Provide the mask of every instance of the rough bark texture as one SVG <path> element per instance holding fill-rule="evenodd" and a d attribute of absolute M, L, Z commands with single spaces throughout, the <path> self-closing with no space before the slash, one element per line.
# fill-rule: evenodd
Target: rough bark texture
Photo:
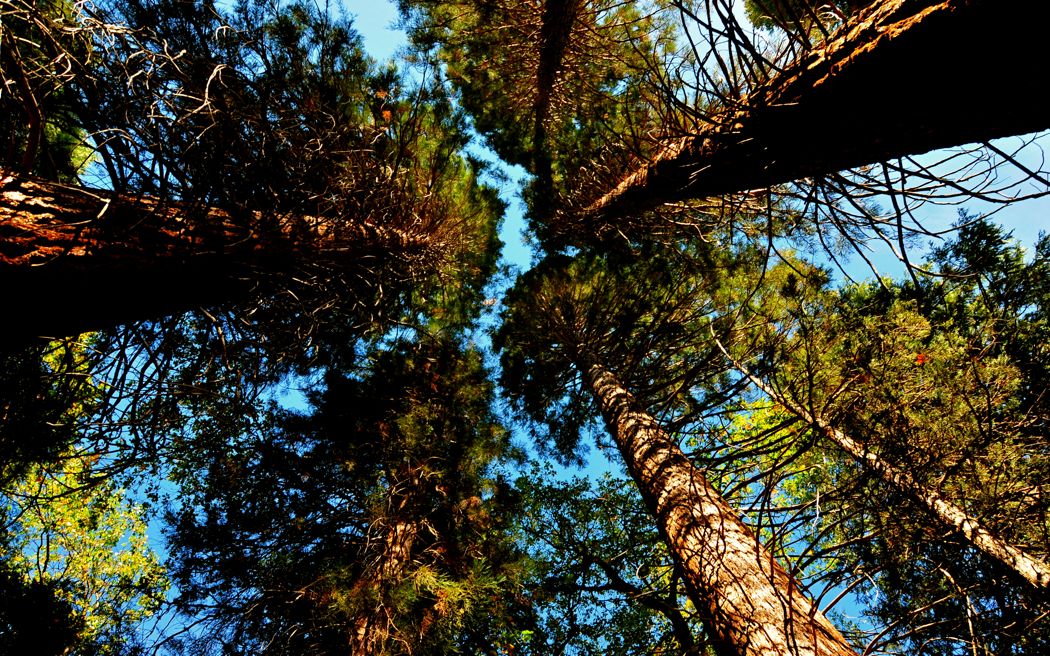
<path fill-rule="evenodd" d="M 250 211 L 239 217 L 217 209 L 45 182 L 0 169 L 0 286 L 4 291 L 5 322 L 0 323 L 0 337 L 20 339 L 35 336 L 57 337 L 115 325 L 132 320 L 162 316 L 236 298 L 251 291 L 262 279 L 290 270 L 302 259 L 330 262 L 335 266 L 360 266 L 364 259 L 423 248 L 423 239 L 392 230 L 363 224 L 340 225 L 337 237 L 331 227 L 309 217 L 266 217 Z"/>
<path fill-rule="evenodd" d="M 977 519 L 935 491 L 927 488 L 914 479 L 908 472 L 887 462 L 860 443 L 780 394 L 755 377 L 747 374 L 756 385 L 790 412 L 804 421 L 886 482 L 926 509 L 947 527 L 959 532 L 977 548 L 993 559 L 1005 565 L 1037 588 L 1050 588 L 1050 565 L 1043 561 L 1003 541 L 983 527 Z"/>
<path fill-rule="evenodd" d="M 388 520 L 380 553 L 369 573 L 369 578 L 360 583 L 362 598 L 372 603 L 354 619 L 349 652 L 354 656 L 373 656 L 386 651 L 393 629 L 393 609 L 384 604 L 387 591 L 403 579 L 412 561 L 412 549 L 420 529 L 418 521 L 410 521 L 394 517 Z M 403 511 L 406 505 L 403 498 L 399 510 Z"/>
<path fill-rule="evenodd" d="M 709 482 L 651 416 L 640 410 L 630 393 L 602 365 L 592 364 L 585 369 L 588 382 L 598 400 L 609 431 L 614 438 L 650 512 L 654 515 L 669 547 L 685 573 L 691 597 L 718 644 L 718 652 L 748 656 L 851 655 L 855 653 L 842 636 L 801 592 L 791 575 L 779 565 Z"/>
<path fill-rule="evenodd" d="M 655 208 L 663 203 L 755 189 L 930 150 L 1050 129 L 1050 115 L 1042 99 L 1046 77 L 1039 73 L 1039 62 L 1046 60 L 1044 26 L 1050 22 L 1050 3 L 1009 0 L 884 0 L 860 15 L 854 25 L 782 72 L 744 101 L 746 109 L 719 116 L 710 128 L 669 144 L 661 153 L 576 215 L 584 225 L 600 224 Z"/>

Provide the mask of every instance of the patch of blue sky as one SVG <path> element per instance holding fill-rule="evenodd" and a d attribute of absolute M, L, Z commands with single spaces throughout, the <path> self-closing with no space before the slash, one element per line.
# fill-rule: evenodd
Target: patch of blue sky
<path fill-rule="evenodd" d="M 378 61 L 385 61 L 397 58 L 398 51 L 407 45 L 407 33 L 398 27 L 399 15 L 395 3 L 382 0 L 358 1 L 344 3 L 344 8 L 353 19 L 353 25 L 363 39 L 365 51 Z"/>
<path fill-rule="evenodd" d="M 903 211 L 905 225 L 930 233 L 925 239 L 914 239 L 907 251 L 910 263 L 921 266 L 932 250 L 952 237 L 962 211 L 971 217 L 984 216 L 1004 227 L 1027 251 L 1030 258 L 1041 234 L 1050 231 L 1050 168 L 1047 164 L 1046 153 L 1050 148 L 1050 133 L 996 139 L 990 143 L 993 147 L 1011 156 L 1017 163 L 1007 162 L 987 149 L 980 149 L 974 145 L 936 151 L 908 158 L 918 165 L 930 168 L 926 175 L 910 175 L 894 186 L 914 189 L 926 186 L 931 199 L 915 208 L 915 200 L 909 201 L 900 196 L 895 200 L 884 194 L 873 198 L 874 203 L 882 208 L 882 217 L 891 216 L 898 211 Z M 840 280 L 845 276 L 858 280 L 869 279 L 874 276 L 872 265 L 880 275 L 898 279 L 907 275 L 898 244 L 892 239 L 887 242 L 872 238 L 864 244 L 863 251 L 872 266 L 856 253 L 844 260 Z M 951 180 L 953 184 L 936 188 L 927 185 L 928 179 L 939 176 Z"/>

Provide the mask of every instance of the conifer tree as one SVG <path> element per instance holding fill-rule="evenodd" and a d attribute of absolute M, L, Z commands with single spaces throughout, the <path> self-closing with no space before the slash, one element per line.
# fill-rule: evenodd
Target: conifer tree
<path fill-rule="evenodd" d="M 703 316 L 696 300 L 701 289 L 713 292 L 719 284 L 716 274 L 687 276 L 690 269 L 667 264 L 625 263 L 584 258 L 547 262 L 525 276 L 514 291 L 497 343 L 503 348 L 504 384 L 533 419 L 553 427 L 562 446 L 571 448 L 579 438 L 578 429 L 596 405 L 611 438 L 683 576 L 687 591 L 718 654 L 852 654 L 852 647 L 802 592 L 797 581 L 778 563 L 678 444 L 630 393 L 605 362 L 616 362 L 620 369 L 646 381 L 639 368 L 655 369 L 645 356 L 685 336 L 671 317 Z M 708 264 L 723 270 L 732 263 L 708 253 Z M 660 306 L 663 300 L 678 304 L 671 308 Z"/>

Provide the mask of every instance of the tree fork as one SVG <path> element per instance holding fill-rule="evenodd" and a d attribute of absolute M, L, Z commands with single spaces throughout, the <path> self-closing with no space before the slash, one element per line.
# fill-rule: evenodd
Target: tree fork
<path fill-rule="evenodd" d="M 304 260 L 330 262 L 335 268 L 366 267 L 372 261 L 380 267 L 392 256 L 426 251 L 426 237 L 365 222 L 333 222 L 305 216 L 278 217 L 250 211 L 238 215 L 221 209 L 54 183 L 0 169 L 0 286 L 4 291 L 7 321 L 0 325 L 0 337 L 21 340 L 39 336 L 58 337 L 112 326 L 129 321 L 164 316 L 199 307 L 243 298 L 263 283 L 292 270 Z"/>
<path fill-rule="evenodd" d="M 715 637 L 719 653 L 747 656 L 855 656 L 855 652 L 837 630 L 804 595 L 793 578 L 759 542 L 756 536 L 652 417 L 639 409 L 636 401 L 609 370 L 599 364 L 579 364 L 600 407 L 608 429 L 675 559 L 681 564 L 692 601 L 704 617 L 705 626 Z"/>
<path fill-rule="evenodd" d="M 1050 4 L 984 0 L 884 0 L 859 15 L 855 24 L 797 61 L 742 101 L 746 109 L 724 113 L 696 134 L 670 142 L 661 153 L 619 182 L 614 188 L 578 212 L 565 209 L 567 223 L 595 227 L 672 202 L 757 189 L 934 149 L 1035 132 L 1050 128 L 1050 116 L 1041 100 L 1044 84 L 1035 64 L 1045 58 L 1043 27 L 1050 22 Z M 963 96 L 979 79 L 995 87 L 995 98 Z"/>

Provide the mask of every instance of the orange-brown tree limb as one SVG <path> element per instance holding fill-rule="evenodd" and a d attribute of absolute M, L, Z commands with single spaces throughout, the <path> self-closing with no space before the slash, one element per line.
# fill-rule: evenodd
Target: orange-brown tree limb
<path fill-rule="evenodd" d="M 393 259 L 422 256 L 430 245 L 426 236 L 363 221 L 334 221 L 302 216 L 281 217 L 255 212 L 233 213 L 215 208 L 48 182 L 0 169 L 0 285 L 4 290 L 6 312 L 0 335 L 20 339 L 38 336 L 57 337 L 117 325 L 128 321 L 164 316 L 202 306 L 234 300 L 306 262 L 364 271 L 388 267 Z"/>

